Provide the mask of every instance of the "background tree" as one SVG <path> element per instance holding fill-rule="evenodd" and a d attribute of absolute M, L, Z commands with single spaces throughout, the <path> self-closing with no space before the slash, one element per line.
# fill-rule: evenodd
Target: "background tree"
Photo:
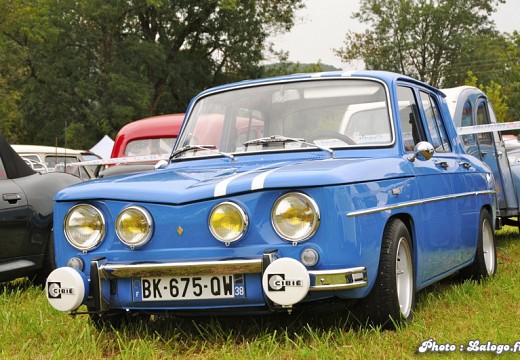
<path fill-rule="evenodd" d="M 466 76 L 466 83 L 480 87 L 490 98 L 495 95 L 504 94 L 492 100 L 495 111 L 505 103 L 506 107 L 501 113 L 499 117 L 502 121 L 520 121 L 520 35 L 517 31 L 511 34 L 490 33 L 475 37 L 464 46 L 458 61 L 449 66 L 449 71 L 454 74 L 450 78 L 451 82 L 448 86 L 460 85 L 462 76 Z"/>
<path fill-rule="evenodd" d="M 449 67 L 461 56 L 461 49 L 466 42 L 479 34 L 491 31 L 494 25 L 489 16 L 496 10 L 497 5 L 505 0 L 361 0 L 359 11 L 352 16 L 369 28 L 363 33 L 348 32 L 343 47 L 335 52 L 345 61 L 363 59 L 367 69 L 387 70 L 409 75 L 435 86 L 443 86 L 452 74 Z"/>
<path fill-rule="evenodd" d="M 301 0 L 72 0 L 0 0 L 0 42 L 2 48 L 0 72 L 7 83 L 11 96 L 0 97 L 9 100 L 15 121 L 24 123 L 16 135 L 20 142 L 40 144 L 57 144 L 78 148 L 89 148 L 106 133 L 113 137 L 124 124 L 140 118 L 163 113 L 184 112 L 190 99 L 203 89 L 227 82 L 262 76 L 262 62 L 267 37 L 274 31 L 286 31 L 293 25 L 293 13 L 303 7 Z"/>

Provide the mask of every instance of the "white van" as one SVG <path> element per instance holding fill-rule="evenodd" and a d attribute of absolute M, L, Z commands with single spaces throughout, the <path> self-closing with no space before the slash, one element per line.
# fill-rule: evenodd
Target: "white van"
<path fill-rule="evenodd" d="M 68 165 L 70 164 L 93 159 L 93 156 L 99 159 L 99 156 L 89 151 L 83 150 L 78 150 L 58 147 L 34 145 L 11 145 L 14 150 L 23 158 L 35 163 L 40 163 L 44 165 L 49 172 L 54 171 L 67 172 L 75 175 L 85 180 L 88 180 L 96 177 L 94 168 L 86 166 Z"/>

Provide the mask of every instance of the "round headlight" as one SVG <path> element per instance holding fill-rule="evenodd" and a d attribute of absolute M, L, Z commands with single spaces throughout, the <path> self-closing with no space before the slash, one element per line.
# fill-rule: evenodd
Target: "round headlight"
<path fill-rule="evenodd" d="M 64 220 L 64 230 L 66 238 L 71 245 L 80 250 L 87 251 L 94 248 L 99 245 L 105 234 L 105 221 L 100 211 L 92 205 L 80 204 L 71 208 L 67 213 Z"/>
<path fill-rule="evenodd" d="M 117 235 L 122 242 L 132 248 L 140 247 L 146 244 L 150 240 L 153 230 L 153 225 L 152 218 L 148 211 L 143 208 L 136 206 L 130 206 L 132 207 L 125 208 L 118 216 L 116 220 L 116 231 Z"/>
<path fill-rule="evenodd" d="M 316 231 L 319 225 L 320 218 L 319 209 L 313 199 L 306 195 L 301 193 L 288 193 L 278 198 L 272 209 L 271 217 L 273 226 L 278 235 L 285 240 L 293 242 L 300 242 L 309 239 Z"/>
<path fill-rule="evenodd" d="M 223 202 L 214 207 L 211 211 L 209 218 L 209 228 L 214 237 L 218 240 L 228 245 L 232 242 L 239 240 L 242 237 L 246 230 L 248 225 L 248 218 L 244 211 L 237 204 L 230 202 Z"/>

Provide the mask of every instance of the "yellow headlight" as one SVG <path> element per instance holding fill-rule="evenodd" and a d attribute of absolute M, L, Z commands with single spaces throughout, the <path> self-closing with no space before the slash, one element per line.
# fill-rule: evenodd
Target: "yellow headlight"
<path fill-rule="evenodd" d="M 211 232 L 216 239 L 229 245 L 229 243 L 239 240 L 243 235 L 247 229 L 248 221 L 247 215 L 245 213 L 237 204 L 230 202 L 223 202 L 214 207 L 211 212 L 209 218 L 209 227 Z"/>
<path fill-rule="evenodd" d="M 119 215 L 116 221 L 116 231 L 117 235 L 122 242 L 132 248 L 140 247 L 146 244 L 151 238 L 153 230 L 153 224 L 151 215 L 143 208 L 136 206 L 132 206 L 123 210 Z"/>
<path fill-rule="evenodd" d="M 304 241 L 310 238 L 316 231 L 319 225 L 320 218 L 319 209 L 313 199 L 306 195 L 301 193 L 287 193 L 279 198 L 275 203 L 273 207 L 271 216 L 274 229 L 282 238 L 288 241 L 297 242 Z"/>
<path fill-rule="evenodd" d="M 105 221 L 100 211 L 92 205 L 84 204 L 80 204 L 71 208 L 67 213 L 64 220 L 64 228 L 65 236 L 69 243 L 76 248 L 83 251 L 87 251 L 96 247 L 102 240 L 105 234 Z"/>

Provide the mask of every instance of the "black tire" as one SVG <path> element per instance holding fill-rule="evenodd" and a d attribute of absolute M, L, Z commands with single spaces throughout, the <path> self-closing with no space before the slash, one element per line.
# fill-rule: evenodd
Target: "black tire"
<path fill-rule="evenodd" d="M 360 300 L 361 313 L 359 315 L 363 325 L 380 326 L 385 329 L 393 329 L 411 320 L 415 306 L 415 287 L 413 255 L 411 237 L 407 227 L 400 219 L 391 219 L 386 225 L 383 236 L 377 277 L 373 287 L 367 298 Z"/>
<path fill-rule="evenodd" d="M 461 271 L 463 279 L 469 279 L 479 281 L 495 275 L 497 266 L 496 247 L 495 237 L 491 217 L 488 210 L 482 208 L 479 219 L 479 226 L 476 251 L 474 260 L 472 264 Z"/>
<path fill-rule="evenodd" d="M 48 276 L 56 267 L 54 241 L 53 232 L 51 229 L 45 252 L 42 266 L 39 271 L 35 272 L 33 276 L 30 279 L 33 285 L 42 287 L 42 289 L 45 285 L 46 280 Z"/>
<path fill-rule="evenodd" d="M 122 310 L 114 310 L 109 312 L 97 313 L 90 313 L 89 316 L 92 322 L 97 329 L 101 331 L 107 331 L 118 330 L 125 326 L 130 326 L 137 323 L 141 321 L 145 321 L 149 320 L 150 316 L 146 314 L 138 312 L 129 312 Z M 90 308 L 89 311 L 93 311 Z"/>
<path fill-rule="evenodd" d="M 125 316 L 124 311 L 120 310 L 116 311 L 102 313 L 90 313 L 89 316 L 91 320 L 95 327 L 99 330 L 117 330 L 121 328 L 125 321 Z"/>

